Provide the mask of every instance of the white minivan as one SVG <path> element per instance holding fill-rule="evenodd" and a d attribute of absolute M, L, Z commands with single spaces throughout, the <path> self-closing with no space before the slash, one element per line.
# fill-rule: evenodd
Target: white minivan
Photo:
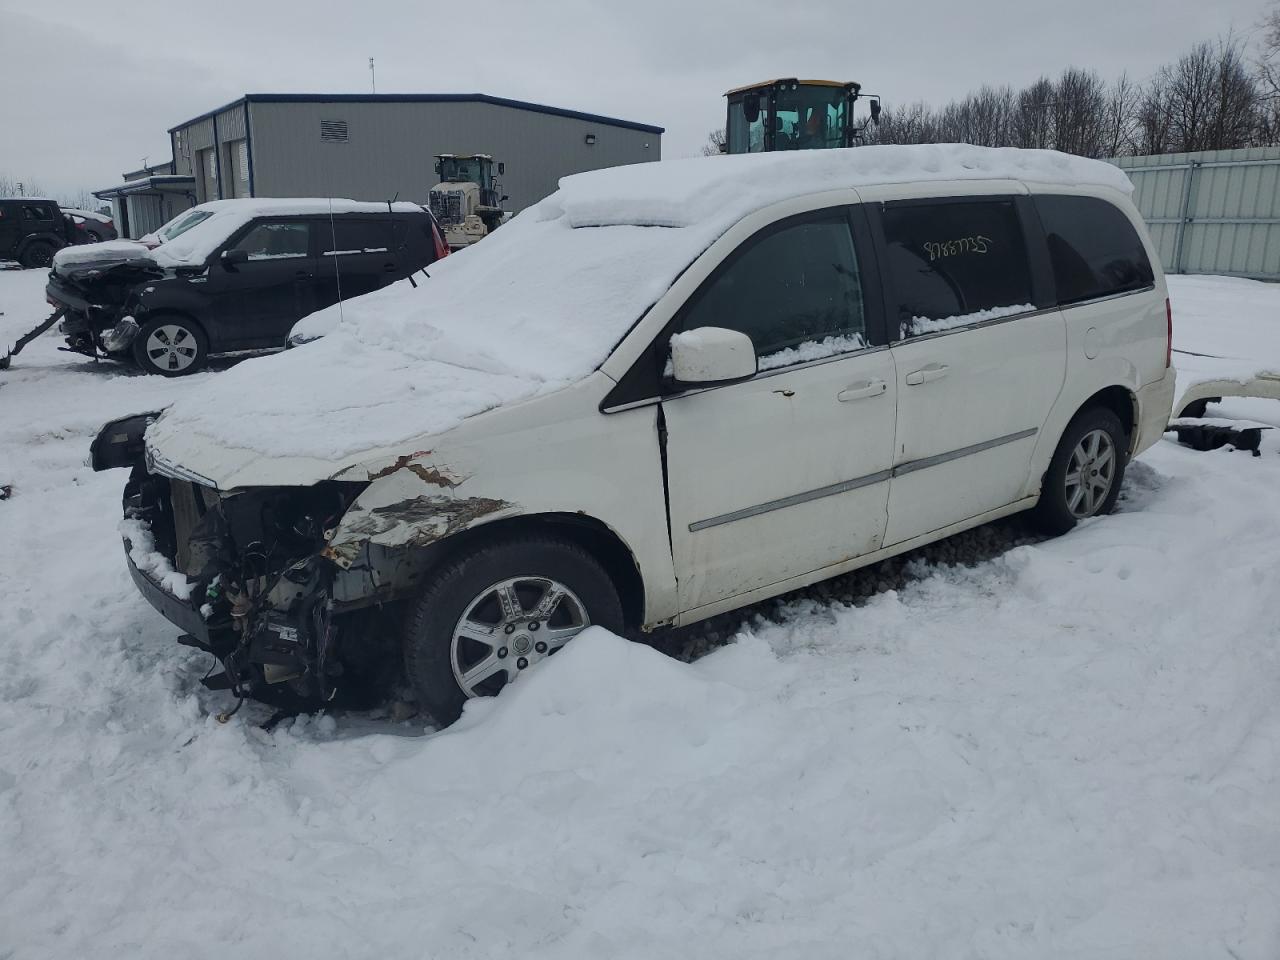
<path fill-rule="evenodd" d="M 943 145 L 706 158 L 629 166 L 564 178 L 559 190 L 486 240 L 416 278 L 344 305 L 330 335 L 285 354 L 247 362 L 199 385 L 166 411 L 110 423 L 93 444 L 94 467 L 131 465 L 122 528 L 132 577 L 150 602 L 225 667 L 218 684 L 268 701 L 326 701 L 354 677 L 401 660 L 419 699 L 441 723 L 453 720 L 469 697 L 496 693 L 592 623 L 619 631 L 683 625 L 860 567 L 1017 511 L 1029 510 L 1056 533 L 1114 507 L 1127 462 L 1162 436 L 1171 408 L 1170 315 L 1164 278 L 1122 172 L 1106 164 L 1050 152 Z"/>

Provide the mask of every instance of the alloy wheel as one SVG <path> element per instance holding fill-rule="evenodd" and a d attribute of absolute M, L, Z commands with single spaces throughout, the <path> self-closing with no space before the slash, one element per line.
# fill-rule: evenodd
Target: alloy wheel
<path fill-rule="evenodd" d="M 1084 435 L 1074 449 L 1068 462 L 1064 480 L 1064 492 L 1068 509 L 1075 518 L 1082 519 L 1092 516 L 1100 509 L 1110 493 L 1115 480 L 1117 461 L 1115 446 L 1109 432 L 1095 428 Z"/>
<path fill-rule="evenodd" d="M 198 352 L 198 345 L 195 337 L 189 329 L 176 324 L 165 324 L 155 328 L 148 337 L 145 346 L 146 355 L 157 368 L 171 372 L 184 370 L 195 362 Z"/>
<path fill-rule="evenodd" d="M 576 594 L 562 583 L 549 578 L 528 576 L 503 580 L 488 587 L 470 602 L 454 627 L 450 650 L 450 657 L 454 678 L 467 697 L 493 695 L 539 661 L 552 655 L 590 624 L 585 606 Z"/>

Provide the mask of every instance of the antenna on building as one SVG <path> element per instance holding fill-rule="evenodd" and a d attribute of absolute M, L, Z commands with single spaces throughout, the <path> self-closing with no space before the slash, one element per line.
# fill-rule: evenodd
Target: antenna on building
<path fill-rule="evenodd" d="M 371 83 L 372 93 L 376 94 L 376 81 L 375 62 L 374 57 L 369 57 L 368 62 L 371 78 Z"/>

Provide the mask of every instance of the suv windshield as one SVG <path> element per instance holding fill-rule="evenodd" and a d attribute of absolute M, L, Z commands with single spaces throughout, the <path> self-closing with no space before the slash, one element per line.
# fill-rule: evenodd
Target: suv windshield
<path fill-rule="evenodd" d="M 171 221 L 157 230 L 156 235 L 161 244 L 178 236 L 197 224 L 211 217 L 213 212 L 205 210 L 190 210 Z"/>

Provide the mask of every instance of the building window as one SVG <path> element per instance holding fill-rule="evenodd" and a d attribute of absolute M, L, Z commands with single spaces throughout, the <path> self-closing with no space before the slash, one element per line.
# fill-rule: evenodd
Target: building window
<path fill-rule="evenodd" d="M 325 120 L 320 121 L 322 142 L 348 142 L 348 125 L 346 120 Z"/>

